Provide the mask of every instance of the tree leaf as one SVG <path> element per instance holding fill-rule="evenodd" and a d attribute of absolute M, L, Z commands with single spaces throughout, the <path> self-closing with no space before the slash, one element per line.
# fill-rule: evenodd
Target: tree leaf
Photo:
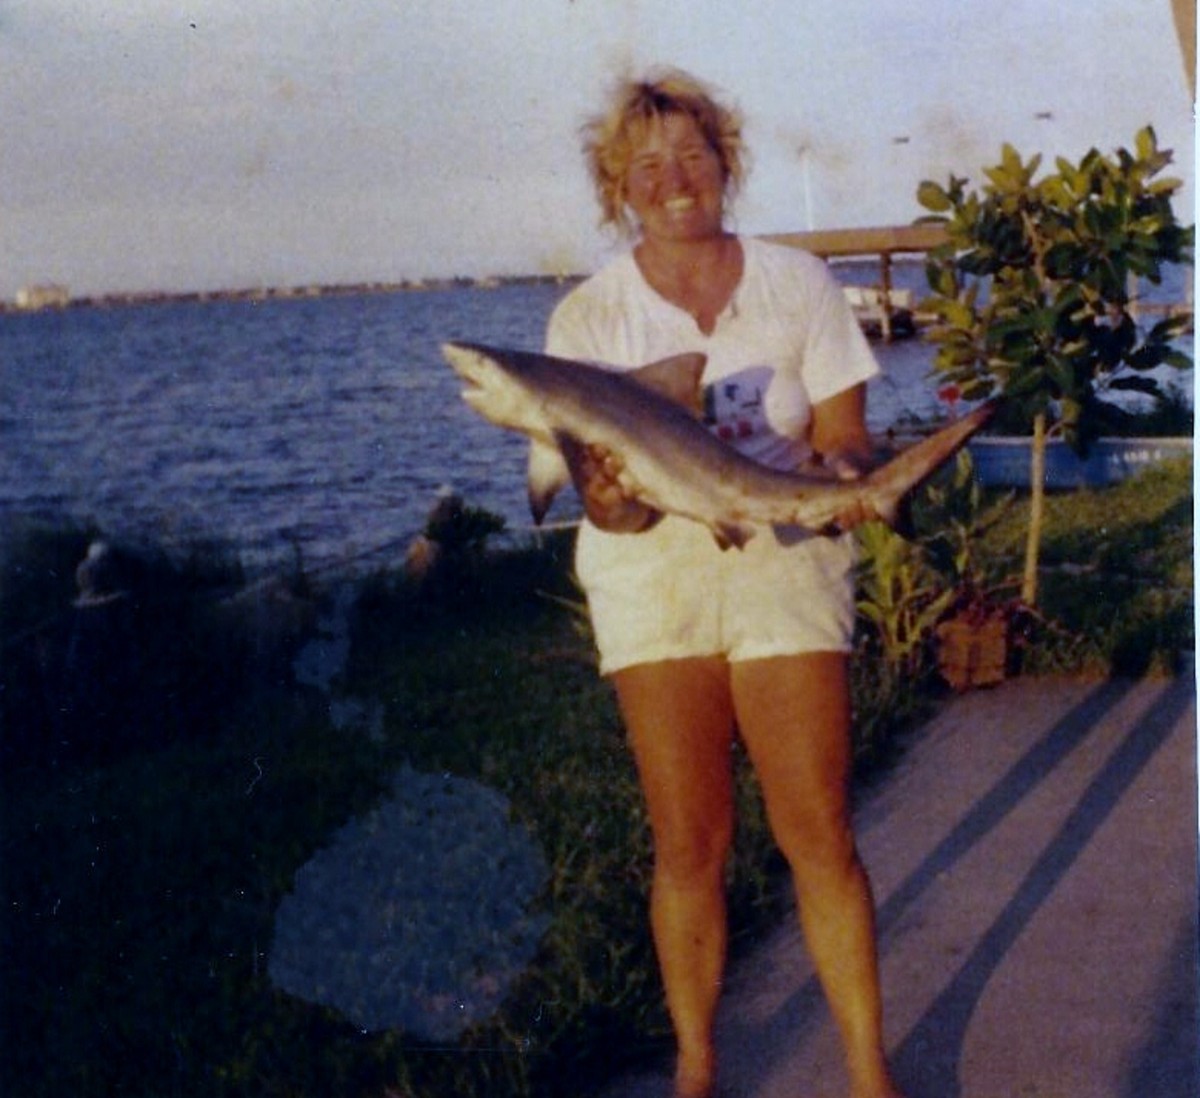
<path fill-rule="evenodd" d="M 1172 194 L 1183 186 L 1183 180 L 1176 177 L 1168 177 L 1154 181 L 1150 184 L 1148 189 L 1150 194 L 1156 196 L 1168 196 Z"/>
<path fill-rule="evenodd" d="M 1172 339 L 1187 332 L 1193 323 L 1193 316 L 1191 312 L 1187 311 L 1168 316 L 1154 324 L 1146 336 L 1147 341 L 1164 341 Z"/>
<path fill-rule="evenodd" d="M 1002 192 L 1011 190 L 1018 185 L 1016 179 L 1003 166 L 984 168 L 984 175 L 992 182 L 996 189 Z"/>
<path fill-rule="evenodd" d="M 953 203 L 947 191 L 940 185 L 932 181 L 923 181 L 918 185 L 917 198 L 919 203 L 925 208 L 938 213 L 943 213 L 953 208 Z"/>
<path fill-rule="evenodd" d="M 1155 156 L 1157 149 L 1156 134 L 1151 126 L 1146 126 L 1135 135 L 1135 146 L 1138 158 L 1142 160 L 1148 160 Z"/>
<path fill-rule="evenodd" d="M 1160 395 L 1161 391 L 1160 387 L 1154 379 L 1141 376 L 1126 376 L 1113 379 L 1109 384 L 1110 389 L 1122 391 L 1137 392 L 1154 396 Z"/>
<path fill-rule="evenodd" d="M 1149 181 L 1172 159 L 1169 150 L 1159 150 L 1153 128 L 1145 127 L 1134 138 L 1135 155 L 1121 148 L 1108 158 L 1093 148 L 1075 165 L 1059 156 L 1054 171 L 1035 182 L 1043 158 L 1034 154 L 1027 163 L 1012 144 L 1003 144 L 998 163 L 983 167 L 984 186 L 968 191 L 966 179 L 951 175 L 948 189 L 924 182 L 917 193 L 923 207 L 947 212 L 948 244 L 927 259 L 926 276 L 933 294 L 926 305 L 939 319 L 928 335 L 937 348 L 934 369 L 960 386 L 966 399 L 979 399 L 1003 391 L 1016 415 L 1030 417 L 1046 413 L 1055 399 L 1064 404 L 1076 441 L 1098 432 L 1104 412 L 1098 393 L 1110 389 L 1149 393 L 1145 371 L 1164 362 L 1186 369 L 1192 360 L 1175 344 L 1188 325 L 1187 319 L 1168 318 L 1141 336 L 1128 313 L 1131 275 L 1158 284 L 1166 264 L 1191 261 L 1195 230 L 1179 223 L 1170 205 L 1178 180 Z"/>

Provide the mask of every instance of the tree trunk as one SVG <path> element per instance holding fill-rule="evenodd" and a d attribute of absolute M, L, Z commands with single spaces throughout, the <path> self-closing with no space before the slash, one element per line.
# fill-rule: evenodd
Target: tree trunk
<path fill-rule="evenodd" d="M 1030 483 L 1031 490 L 1029 523 L 1027 533 L 1024 572 L 1021 598 L 1026 605 L 1032 607 L 1036 605 L 1038 581 L 1038 566 L 1044 509 L 1046 444 L 1046 425 L 1044 413 L 1039 413 L 1034 420 L 1034 431 L 1031 448 Z"/>

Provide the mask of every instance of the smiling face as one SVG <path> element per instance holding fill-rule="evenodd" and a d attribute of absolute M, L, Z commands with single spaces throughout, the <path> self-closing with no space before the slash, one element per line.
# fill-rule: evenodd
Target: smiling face
<path fill-rule="evenodd" d="M 741 116 L 737 110 L 721 103 L 706 84 L 682 70 L 668 69 L 651 72 L 645 79 L 624 81 L 615 88 L 608 108 L 592 118 L 583 129 L 585 158 L 599 199 L 602 224 L 609 224 L 632 236 L 642 226 L 634 224 L 643 213 L 650 215 L 648 188 L 653 173 L 666 165 L 646 162 L 634 173 L 633 162 L 638 153 L 649 155 L 653 145 L 679 148 L 677 141 L 687 137 L 686 145 L 699 137 L 699 148 L 714 154 L 718 162 L 722 199 L 726 202 L 735 195 L 745 175 Z M 677 205 L 677 213 L 687 204 L 681 200 Z M 638 191 L 631 199 L 631 186 Z"/>
<path fill-rule="evenodd" d="M 707 140 L 699 126 L 691 116 L 680 112 L 672 112 L 649 119 L 633 146 L 624 186 L 625 200 L 639 222 L 644 239 L 677 242 L 707 239 L 721 234 L 727 178 L 720 155 Z"/>

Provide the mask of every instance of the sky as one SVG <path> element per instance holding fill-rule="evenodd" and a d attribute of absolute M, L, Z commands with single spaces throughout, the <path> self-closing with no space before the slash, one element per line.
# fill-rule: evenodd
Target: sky
<path fill-rule="evenodd" d="M 601 228 L 579 147 L 579 126 L 602 106 L 614 80 L 663 64 L 684 67 L 719 88 L 745 114 L 752 173 L 733 211 L 733 227 L 746 233 L 907 223 L 922 213 L 914 198 L 919 181 L 961 175 L 978 182 L 1008 141 L 1022 152 L 1079 158 L 1090 148 L 1131 147 L 1137 129 L 1151 123 L 1188 184 L 1175 206 L 1182 220 L 1194 221 L 1195 143 L 1192 105 L 1168 0 L 772 0 L 746 6 L 719 0 L 300 0 L 0 0 L 0 299 L 11 300 L 20 286 L 57 281 L 76 294 L 204 290 L 488 275 L 577 273 L 592 269 L 622 243 Z"/>

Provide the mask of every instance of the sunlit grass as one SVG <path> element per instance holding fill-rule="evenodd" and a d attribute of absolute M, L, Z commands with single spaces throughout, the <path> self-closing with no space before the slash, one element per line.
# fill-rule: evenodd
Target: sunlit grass
<path fill-rule="evenodd" d="M 1111 488 L 1054 493 L 1047 496 L 1038 607 L 1060 629 L 1029 653 L 1028 670 L 1057 670 L 1076 673 L 1141 675 L 1150 672 L 1171 672 L 1182 654 L 1194 649 L 1194 603 L 1192 461 L 1183 458 L 1149 469 L 1138 477 Z M 1023 557 L 1028 504 L 1018 498 L 998 525 L 986 535 L 980 551 L 997 573 L 1019 574 Z"/>

